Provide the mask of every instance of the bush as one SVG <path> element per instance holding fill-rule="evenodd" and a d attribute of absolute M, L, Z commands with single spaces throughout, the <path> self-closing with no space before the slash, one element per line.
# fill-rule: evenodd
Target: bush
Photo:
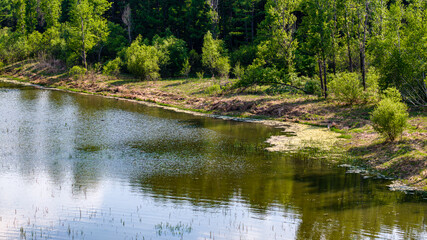
<path fill-rule="evenodd" d="M 28 47 L 29 53 L 33 56 L 34 56 L 38 53 L 44 50 L 45 47 L 42 43 L 43 35 L 37 31 L 35 31 L 28 35 Z"/>
<path fill-rule="evenodd" d="M 229 71 L 230 73 L 230 67 L 231 69 L 229 62 L 229 58 L 227 57 L 221 57 L 216 61 L 215 66 L 216 71 L 220 77 L 228 77 Z"/>
<path fill-rule="evenodd" d="M 244 67 L 241 66 L 240 62 L 237 62 L 233 70 L 233 72 L 234 76 L 238 79 L 242 79 L 241 78 L 244 74 L 244 69 L 245 71 Z"/>
<path fill-rule="evenodd" d="M 304 87 L 304 91 L 308 94 L 311 94 L 321 96 L 321 90 L 320 81 L 317 79 L 308 79 L 305 83 Z"/>
<path fill-rule="evenodd" d="M 182 72 L 188 71 L 188 65 L 186 65 L 188 57 L 188 50 L 186 46 L 186 41 L 179 39 L 172 35 L 164 38 L 162 38 L 156 35 L 153 39 L 153 44 L 156 48 L 158 52 L 159 58 L 159 64 L 161 71 L 161 75 L 166 77 L 182 75 Z"/>
<path fill-rule="evenodd" d="M 330 84 L 331 91 L 332 91 L 337 99 L 348 104 L 352 104 L 359 101 L 363 99 L 363 94 L 362 96 L 363 89 L 357 73 L 338 73 L 333 79 Z"/>
<path fill-rule="evenodd" d="M 84 75 L 85 73 L 86 75 L 87 70 L 86 68 L 78 66 L 73 66 L 69 71 L 69 75 L 75 78 L 77 78 Z"/>
<path fill-rule="evenodd" d="M 256 57 L 257 49 L 257 45 L 255 44 L 251 45 L 243 45 L 239 47 L 240 48 L 231 53 L 231 60 L 232 64 L 236 65 L 239 61 L 242 66 L 247 66 L 251 64 Z"/>
<path fill-rule="evenodd" d="M 13 32 L 8 28 L 0 29 L 0 55 L 3 61 L 7 63 L 11 63 L 25 59 L 29 57 L 31 52 L 29 51 L 31 50 L 26 36 L 18 32 Z"/>
<path fill-rule="evenodd" d="M 153 46 L 148 46 L 142 43 L 141 42 L 141 37 L 138 37 L 131 45 L 131 46 L 126 49 L 125 53 L 126 61 L 126 65 L 129 72 L 143 79 L 155 80 L 160 78 L 159 69 L 160 71 L 159 64 L 159 58 L 157 49 Z"/>
<path fill-rule="evenodd" d="M 222 41 L 213 39 L 212 34 L 208 31 L 204 37 L 204 40 L 202 50 L 202 62 L 203 66 L 210 70 L 213 75 L 217 74 L 222 77 L 227 77 L 230 70 L 229 58 L 226 56 L 226 52 Z"/>
<path fill-rule="evenodd" d="M 255 85 L 272 85 L 276 84 L 280 82 L 284 79 L 283 73 L 274 67 L 266 67 L 263 60 L 256 59 L 252 64 L 248 66 L 243 75 L 241 79 L 236 83 L 236 87 L 247 87 Z"/>
<path fill-rule="evenodd" d="M 406 126 L 407 119 L 408 117 L 407 106 L 403 103 L 399 101 L 396 101 L 391 98 L 385 98 L 379 102 L 377 106 L 373 112 L 371 116 L 371 120 L 373 124 L 373 128 L 382 135 L 388 139 L 386 140 L 394 141 L 403 131 Z"/>
<path fill-rule="evenodd" d="M 383 99 L 388 98 L 394 101 L 395 102 L 400 102 L 402 101 L 402 97 L 400 93 L 397 89 L 393 87 L 394 88 L 387 88 L 387 89 L 383 91 L 382 97 Z"/>
<path fill-rule="evenodd" d="M 216 85 L 213 85 L 209 87 L 206 88 L 205 93 L 209 95 L 216 94 L 222 93 L 221 92 L 221 86 L 218 84 L 214 84 Z"/>
<path fill-rule="evenodd" d="M 1 74 L 5 65 L 0 59 L 0 72 Z"/>
<path fill-rule="evenodd" d="M 379 99 L 379 81 L 380 77 L 376 70 L 375 69 L 371 67 L 368 71 L 366 79 L 366 91 L 363 92 L 363 99 L 367 102 L 377 102 Z"/>
<path fill-rule="evenodd" d="M 188 57 L 184 62 L 183 66 L 180 72 L 180 75 L 188 78 L 188 76 L 191 70 L 191 66 L 189 62 Z"/>
<path fill-rule="evenodd" d="M 103 74 L 107 75 L 111 75 L 115 76 L 119 74 L 120 72 L 120 67 L 122 64 L 122 62 L 120 58 L 117 58 L 113 60 L 108 62 L 103 68 Z"/>
<path fill-rule="evenodd" d="M 197 72 L 196 74 L 199 79 L 202 80 L 204 77 L 204 73 L 202 70 L 201 72 Z"/>

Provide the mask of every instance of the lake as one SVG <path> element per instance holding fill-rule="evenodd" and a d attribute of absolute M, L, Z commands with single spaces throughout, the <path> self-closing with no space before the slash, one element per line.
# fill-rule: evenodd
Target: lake
<path fill-rule="evenodd" d="M 265 142 L 270 136 L 280 135 L 282 130 L 259 124 L 216 119 L 190 115 L 127 101 L 19 86 L 0 82 L 0 239 L 258 239 L 427 239 L 427 200 L 421 195 L 390 191 L 387 186 L 388 180 L 368 178 L 332 164 L 326 159 L 315 159 L 302 154 L 273 153 L 265 150 L 269 145 Z"/>

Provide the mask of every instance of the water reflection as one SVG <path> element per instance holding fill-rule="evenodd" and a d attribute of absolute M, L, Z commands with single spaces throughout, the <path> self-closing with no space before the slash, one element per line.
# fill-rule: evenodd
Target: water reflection
<path fill-rule="evenodd" d="M 426 239 L 426 205 L 423 197 L 388 191 L 383 180 L 368 179 L 356 174 L 346 174 L 344 169 L 333 167 L 326 161 L 299 156 L 266 152 L 264 142 L 269 136 L 279 134 L 279 130 L 259 125 L 197 117 L 112 99 L 17 87 L 0 84 L 0 129 L 0 238 L 12 239 L 21 236 L 28 238 L 79 239 L 182 239 L 214 238 L 219 239 L 326 239 L 376 238 Z"/>

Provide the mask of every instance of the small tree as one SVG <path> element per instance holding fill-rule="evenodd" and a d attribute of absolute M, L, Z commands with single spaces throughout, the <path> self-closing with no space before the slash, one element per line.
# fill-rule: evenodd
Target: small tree
<path fill-rule="evenodd" d="M 185 59 L 183 66 L 183 67 L 180 72 L 180 75 L 185 77 L 188 78 L 188 76 L 191 70 L 191 66 L 188 59 L 189 58 Z"/>
<path fill-rule="evenodd" d="M 159 70 L 160 70 L 159 65 L 159 54 L 157 50 L 154 46 L 148 46 L 142 43 L 141 42 L 141 37 L 138 37 L 131 45 L 131 46 L 127 48 L 125 52 L 126 62 L 127 69 L 133 74 L 141 78 L 142 79 L 155 80 L 160 77 Z"/>
<path fill-rule="evenodd" d="M 371 120 L 373 124 L 373 128 L 382 135 L 386 137 L 390 141 L 394 141 L 403 131 L 407 124 L 408 113 L 407 110 L 407 106 L 398 99 L 395 95 L 392 97 L 387 97 L 387 94 L 386 97 L 378 103 L 377 107 L 376 107 L 371 116 Z M 394 93 L 396 91 L 389 91 Z"/>
<path fill-rule="evenodd" d="M 330 84 L 331 85 L 331 89 L 337 99 L 348 104 L 352 104 L 361 100 L 363 96 L 362 94 L 363 88 L 357 73 L 340 73 L 336 74 Z"/>
<path fill-rule="evenodd" d="M 153 39 L 153 46 L 155 46 L 159 53 L 159 64 L 161 69 L 161 73 L 162 77 L 178 76 L 181 75 L 181 72 L 187 70 L 183 68 L 188 67 L 186 61 L 188 58 L 188 50 L 186 44 L 184 40 L 179 39 L 172 35 L 164 38 L 162 38 L 156 35 Z"/>
<path fill-rule="evenodd" d="M 105 40 L 109 33 L 107 25 L 107 21 L 103 16 L 106 11 L 111 7 L 111 3 L 106 0 L 77 0 L 72 6 L 70 13 L 71 17 L 70 32 L 72 36 L 69 41 L 70 46 L 76 53 L 81 54 L 82 63 L 86 69 L 87 67 L 87 52 L 91 50 L 96 44 L 103 40 Z"/>
<path fill-rule="evenodd" d="M 208 31 L 204 37 L 204 41 L 202 51 L 202 62 L 203 66 L 209 69 L 213 75 L 217 74 L 223 77 L 227 76 L 230 70 L 229 58 L 225 54 L 222 41 L 213 39 L 212 34 Z"/>
<path fill-rule="evenodd" d="M 103 68 L 103 74 L 107 75 L 111 75 L 116 76 L 120 73 L 120 67 L 122 64 L 122 62 L 120 58 L 119 57 L 115 59 L 108 62 Z"/>

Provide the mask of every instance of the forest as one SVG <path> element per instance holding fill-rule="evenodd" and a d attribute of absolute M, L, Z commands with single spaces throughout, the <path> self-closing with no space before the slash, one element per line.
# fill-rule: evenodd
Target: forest
<path fill-rule="evenodd" d="M 74 75 L 93 69 L 108 75 L 130 74 L 142 80 L 194 76 L 226 78 L 230 77 L 238 79 L 233 87 L 268 86 L 327 97 L 331 93 L 346 102 L 367 101 L 391 86 L 397 89 L 407 104 L 425 107 L 427 100 L 426 88 L 427 54 L 427 2 L 423 0 L 213 0 L 149 0 L 145 1 L 129 0 L 1 0 L 0 5 L 0 66 L 31 58 L 53 58 L 62 62 Z"/>

